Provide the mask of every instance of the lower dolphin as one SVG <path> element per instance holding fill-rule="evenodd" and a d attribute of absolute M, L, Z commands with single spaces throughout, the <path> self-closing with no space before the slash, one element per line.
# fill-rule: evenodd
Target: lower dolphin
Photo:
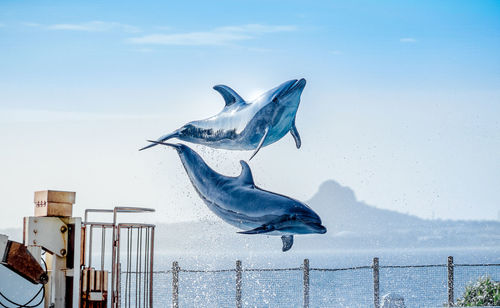
<path fill-rule="evenodd" d="M 156 144 L 161 144 L 175 148 L 194 188 L 211 211 L 226 222 L 245 231 L 237 232 L 243 234 L 256 234 L 281 235 L 283 243 L 282 251 L 288 251 L 293 246 L 293 236 L 297 234 L 326 233 L 326 229 L 322 224 L 320 217 L 307 205 L 299 201 L 286 196 L 264 190 L 257 187 L 254 182 L 250 168 L 246 162 L 240 161 L 242 168 L 241 174 L 236 177 L 224 176 L 211 169 L 195 151 L 183 144 L 177 144 L 149 141 Z"/>

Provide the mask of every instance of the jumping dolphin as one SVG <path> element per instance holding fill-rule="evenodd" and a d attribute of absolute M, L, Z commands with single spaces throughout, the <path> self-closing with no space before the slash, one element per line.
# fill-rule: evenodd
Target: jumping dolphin
<path fill-rule="evenodd" d="M 183 144 L 174 144 L 155 141 L 148 141 L 157 144 L 161 144 L 175 148 L 191 182 L 197 192 L 210 210 L 227 223 L 245 231 L 237 232 L 243 234 L 257 234 L 280 235 L 283 243 L 282 251 L 287 251 L 293 246 L 293 234 L 305 234 L 316 233 L 323 234 L 327 232 L 326 228 L 322 225 L 320 217 L 310 208 L 306 204 L 286 196 L 260 189 L 255 185 L 249 165 L 244 160 L 239 161 L 243 169 L 238 177 L 230 177 L 222 175 L 211 169 L 195 151 Z"/>
<path fill-rule="evenodd" d="M 212 87 L 222 95 L 225 101 L 225 106 L 220 113 L 207 119 L 190 122 L 169 134 L 160 137 L 157 141 L 163 142 L 171 138 L 175 138 L 185 141 L 217 148 L 233 150 L 255 150 L 250 159 L 257 154 L 261 147 L 274 143 L 290 132 L 294 139 L 298 149 L 301 145 L 301 140 L 295 124 L 295 119 L 300 100 L 301 94 L 306 84 L 306 79 L 294 79 L 286 82 L 266 92 L 251 102 L 246 102 L 230 87 L 223 85 L 217 85 Z M 153 143 L 139 150 L 144 150 L 157 144 Z"/>

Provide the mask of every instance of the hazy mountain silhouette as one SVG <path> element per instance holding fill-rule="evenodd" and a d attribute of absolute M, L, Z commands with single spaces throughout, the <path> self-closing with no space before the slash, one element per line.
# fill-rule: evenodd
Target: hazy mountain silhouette
<path fill-rule="evenodd" d="M 415 216 L 399 213 L 395 211 L 380 209 L 366 204 L 357 200 L 353 190 L 348 187 L 342 186 L 334 180 L 328 180 L 320 185 L 318 192 L 307 202 L 322 218 L 329 231 L 338 232 L 342 231 L 363 232 L 372 232 L 385 231 L 389 229 L 400 228 L 404 229 L 409 228 L 415 225 L 426 224 L 426 221 Z"/>
<path fill-rule="evenodd" d="M 322 218 L 329 231 L 330 236 L 334 238 L 327 246 L 333 246 L 354 248 L 361 247 L 453 247 L 496 246 L 500 244 L 500 222 L 494 221 L 466 221 L 428 220 L 422 219 L 415 216 L 378 208 L 357 200 L 352 189 L 342 186 L 334 180 L 328 180 L 320 185 L 318 192 L 307 202 Z"/>

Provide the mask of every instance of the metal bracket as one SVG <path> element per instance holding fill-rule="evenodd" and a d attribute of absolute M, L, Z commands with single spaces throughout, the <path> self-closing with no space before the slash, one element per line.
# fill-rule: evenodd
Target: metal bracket
<path fill-rule="evenodd" d="M 68 250 L 67 244 L 68 242 L 68 230 L 67 226 L 60 218 L 54 217 L 28 217 L 25 221 L 24 231 L 25 239 L 24 243 L 28 246 L 40 246 L 45 250 L 60 257 L 66 257 Z"/>
<path fill-rule="evenodd" d="M 4 257 L 5 259 L 5 254 L 7 246 L 8 240 L 8 236 L 6 235 L 0 234 L 0 263 L 3 262 Z"/>

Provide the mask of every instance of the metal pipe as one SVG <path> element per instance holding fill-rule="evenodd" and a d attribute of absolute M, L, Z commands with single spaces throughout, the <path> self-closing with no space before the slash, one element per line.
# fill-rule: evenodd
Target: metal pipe
<path fill-rule="evenodd" d="M 155 225 L 154 224 L 150 224 L 134 223 L 121 223 L 117 225 L 121 227 L 131 227 L 135 228 L 142 227 L 155 227 Z"/>
<path fill-rule="evenodd" d="M 150 280 L 149 295 L 149 299 L 150 307 L 152 308 L 153 306 L 153 277 L 154 263 L 153 265 L 154 257 L 154 235 L 155 229 L 154 225 L 151 229 L 151 246 L 150 251 L 151 249 L 150 256 Z"/>
<path fill-rule="evenodd" d="M 92 225 L 97 226 L 112 227 L 113 225 L 112 223 L 100 222 L 87 222 L 82 224 L 86 225 L 90 225 L 88 226 Z"/>
<path fill-rule="evenodd" d="M 149 228 L 146 227 L 145 232 L 145 249 L 144 266 L 143 285 L 143 291 L 144 295 L 143 300 L 143 307 L 147 307 L 146 304 L 147 294 L 148 296 L 147 289 L 148 267 L 148 263 L 149 241 Z"/>
<path fill-rule="evenodd" d="M 309 296 L 310 282 L 310 278 L 309 276 L 310 272 L 309 259 L 304 259 L 303 264 L 303 307 L 305 308 L 309 308 Z"/>
<path fill-rule="evenodd" d="M 242 306 L 242 262 L 239 260 L 237 260 L 236 263 L 236 306 L 237 308 L 241 308 Z"/>
<path fill-rule="evenodd" d="M 115 276 L 117 271 L 116 265 L 117 267 L 116 250 L 117 243 L 116 240 L 116 230 L 115 221 L 113 222 L 112 241 L 113 241 L 112 246 L 112 264 L 111 285 L 111 291 L 110 289 L 112 307 L 114 308 L 118 308 L 115 290 L 116 290 L 115 280 Z"/>
<path fill-rule="evenodd" d="M 138 267 L 139 271 L 139 280 L 137 281 L 136 282 L 139 296 L 137 301 L 136 302 L 136 307 L 140 307 L 141 300 L 142 286 L 141 287 L 142 279 L 142 272 L 141 274 L 142 268 L 142 236 L 143 238 L 142 231 L 143 227 L 139 227 L 137 231 L 139 240 L 139 248 L 138 246 L 139 253 L 138 257 L 139 265 Z"/>
<path fill-rule="evenodd" d="M 117 291 L 117 304 L 120 308 L 121 306 L 121 277 L 119 274 L 117 277 L 118 293 Z M 121 273 L 121 263 L 118 263 L 117 265 L 117 269 L 118 273 Z"/>
<path fill-rule="evenodd" d="M 178 308 L 179 306 L 178 301 L 178 297 L 179 273 L 179 269 L 178 262 L 174 260 L 172 267 L 172 278 L 173 276 L 172 283 L 172 307 L 174 308 Z"/>
<path fill-rule="evenodd" d="M 380 306 L 379 293 L 379 259 L 380 258 L 377 257 L 373 258 L 373 280 L 374 300 L 374 306 L 375 308 L 379 308 Z"/>
<path fill-rule="evenodd" d="M 92 248 L 93 230 L 94 226 L 92 225 L 90 226 L 89 239 L 89 261 L 88 259 L 89 268 L 92 267 Z"/>
<path fill-rule="evenodd" d="M 447 261 L 447 269 L 448 277 L 447 281 L 448 287 L 448 307 L 450 307 L 454 306 L 454 268 L 453 257 L 449 256 Z"/>
<path fill-rule="evenodd" d="M 108 290 L 108 272 L 106 271 L 105 270 L 103 274 L 104 278 L 103 291 L 107 292 Z"/>
<path fill-rule="evenodd" d="M 86 209 L 84 215 L 84 223 L 86 224 L 88 220 L 88 213 L 93 212 L 102 212 L 113 213 L 113 210 L 109 209 Z"/>
<path fill-rule="evenodd" d="M 89 289 L 90 291 L 94 291 L 95 289 L 95 271 L 92 267 L 90 270 L 89 281 L 90 279 L 89 284 Z"/>
<path fill-rule="evenodd" d="M 104 269 L 104 265 L 105 247 L 105 228 L 103 227 L 101 227 L 101 271 L 105 270 Z"/>
<path fill-rule="evenodd" d="M 125 299 L 127 300 L 129 295 L 128 288 L 129 290 L 129 286 L 130 272 L 131 270 L 129 265 L 130 253 L 129 254 L 130 246 L 130 231 L 131 230 L 127 229 L 127 248 L 126 267 L 126 271 L 125 276 L 126 274 L 125 285 Z"/>
<path fill-rule="evenodd" d="M 120 265 L 121 267 L 120 260 L 120 241 L 121 233 L 119 228 L 115 226 L 113 229 L 114 231 L 116 228 L 116 248 L 115 246 L 116 252 L 116 265 L 117 269 L 116 274 L 116 288 L 115 290 L 116 294 L 117 306 L 118 308 L 121 304 L 121 277 L 121 272 Z"/>
<path fill-rule="evenodd" d="M 138 259 L 139 253 L 139 230 L 137 230 L 137 235 L 136 254 L 136 265 L 135 269 L 136 269 L 135 288 L 136 293 L 135 300 L 136 306 L 137 308 L 138 297 L 139 293 L 138 286 L 138 280 L 140 275 L 139 272 L 140 271 L 139 264 L 139 257 Z"/>

